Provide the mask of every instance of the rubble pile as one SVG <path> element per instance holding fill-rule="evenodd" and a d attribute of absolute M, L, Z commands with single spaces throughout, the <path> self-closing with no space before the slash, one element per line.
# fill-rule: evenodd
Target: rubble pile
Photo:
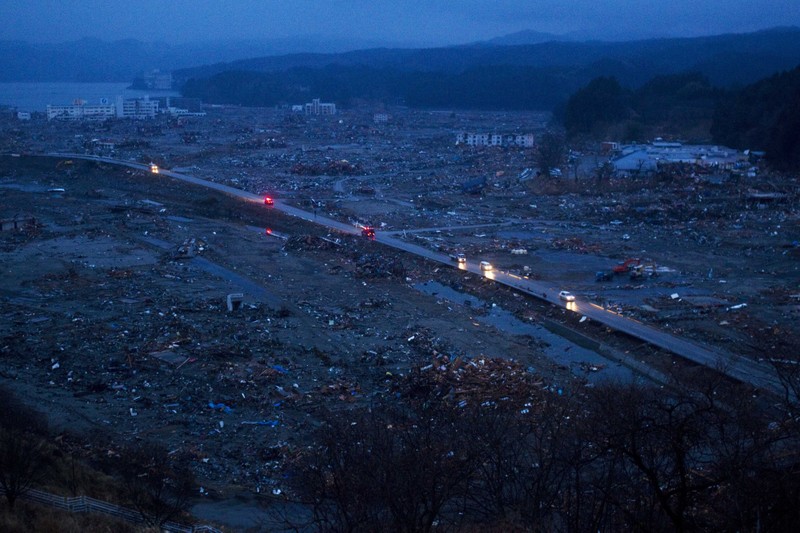
<path fill-rule="evenodd" d="M 336 243 L 332 240 L 309 234 L 310 235 L 294 235 L 289 237 L 284 245 L 284 249 L 293 251 L 304 250 L 330 250 L 338 247 Z"/>
<path fill-rule="evenodd" d="M 207 245 L 203 240 L 195 238 L 188 238 L 175 250 L 174 258 L 191 258 L 206 250 Z"/>
<path fill-rule="evenodd" d="M 526 415 L 530 410 L 531 406 L 541 401 L 546 391 L 560 390 L 546 383 L 543 377 L 526 368 L 521 364 L 512 360 L 486 357 L 470 358 L 460 356 L 452 357 L 442 354 L 436 354 L 429 364 L 415 369 L 406 377 L 396 384 L 397 392 L 414 403 L 442 402 L 452 407 L 461 408 L 478 405 L 491 408 L 512 408 Z"/>
<path fill-rule="evenodd" d="M 317 389 L 316 393 L 323 396 L 335 398 L 341 401 L 351 403 L 356 401 L 357 397 L 361 395 L 362 392 L 359 384 L 345 379 L 339 379 L 322 385 Z"/>
<path fill-rule="evenodd" d="M 374 278 L 389 277 L 402 278 L 406 276 L 406 269 L 402 262 L 398 258 L 390 257 L 379 254 L 363 254 L 356 261 L 356 276 L 363 278 Z"/>
<path fill-rule="evenodd" d="M 584 240 L 579 237 L 568 237 L 564 238 L 559 238 L 551 240 L 551 246 L 556 249 L 573 251 L 584 254 L 599 254 L 602 250 L 602 246 L 595 244 L 587 244 Z"/>
<path fill-rule="evenodd" d="M 1 232 L 0 252 L 7 272 L 0 334 L 1 375 L 35 403 L 62 408 L 76 430 L 113 432 L 120 438 L 151 438 L 195 455 L 195 470 L 207 487 L 239 484 L 257 492 L 275 486 L 280 459 L 303 447 L 321 408 L 349 410 L 392 391 L 413 402 L 432 402 L 450 409 L 503 408 L 531 412 L 566 380 L 565 369 L 544 360 L 545 345 L 487 327 L 481 320 L 495 304 L 525 321 L 583 322 L 581 315 L 518 295 L 483 276 L 391 252 L 371 240 L 332 233 L 331 239 L 309 235 L 308 225 L 255 202 L 245 205 L 149 173 L 89 163 L 58 167 L 55 159 L 37 158 L 24 173 L 11 164 L 0 178 L 7 201 L 6 221 L 25 208 L 37 220 L 35 228 Z M 260 194 L 267 190 L 285 204 L 339 220 L 378 220 L 398 237 L 448 253 L 463 252 L 470 267 L 486 259 L 498 270 L 547 281 L 553 290 L 570 290 L 584 301 L 645 321 L 685 337 L 709 340 L 732 353 L 797 364 L 798 260 L 797 178 L 781 177 L 787 188 L 773 188 L 768 182 L 718 183 L 673 175 L 661 182 L 635 177 L 599 183 L 586 179 L 517 178 L 522 170 L 536 167 L 534 150 L 456 146 L 451 132 L 492 130 L 499 123 L 525 132 L 539 122 L 531 114 L 397 111 L 395 123 L 372 126 L 372 113 L 343 112 L 335 121 L 311 118 L 277 109 L 209 108 L 207 118 L 187 118 L 190 129 L 137 128 L 132 122 L 29 124 L 15 136 L 0 136 L 12 152 L 86 152 L 85 139 L 102 137 L 117 141 L 114 158 L 143 162 Z M 635 285 L 620 276 L 599 284 L 594 277 L 629 257 L 649 257 L 671 268 L 657 279 Z M 411 288 L 423 275 L 467 294 L 469 306 L 436 301 Z M 463 193 L 462 185 L 473 178 L 485 178 L 480 196 Z M 237 309 L 226 310 L 225 297 L 243 293 Z M 273 228 L 285 241 L 242 227 Z M 748 194 L 749 189 L 787 192 L 788 197 Z M 604 329 L 606 343 L 631 342 Z M 195 267 L 215 260 L 220 268 L 206 272 Z M 520 360 L 473 356 L 479 350 Z M 697 298 L 712 296 L 727 303 L 701 304 Z M 586 374 L 603 366 L 578 362 Z M 233 271 L 253 283 L 239 282 L 224 272 Z"/>
<path fill-rule="evenodd" d="M 289 171 L 291 174 L 307 176 L 318 176 L 320 175 L 333 176 L 356 175 L 362 172 L 359 165 L 353 164 L 346 160 L 330 161 L 324 164 L 306 163 L 297 163 L 293 165 Z"/>
<path fill-rule="evenodd" d="M 260 138 L 247 138 L 237 143 L 236 148 L 241 149 L 252 150 L 262 148 L 286 148 L 287 144 L 285 140 L 271 137 L 265 138 Z"/>
<path fill-rule="evenodd" d="M 444 343 L 440 337 L 436 336 L 433 331 L 425 327 L 417 326 L 412 329 L 406 330 L 407 344 L 415 351 L 417 356 L 423 359 L 432 355 L 435 357 L 441 353 L 445 353 L 450 351 L 448 346 Z"/>

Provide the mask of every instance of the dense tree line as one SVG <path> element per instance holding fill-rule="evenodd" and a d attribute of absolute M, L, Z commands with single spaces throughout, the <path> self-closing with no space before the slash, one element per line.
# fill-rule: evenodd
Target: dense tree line
<path fill-rule="evenodd" d="M 800 47 L 800 31 L 796 27 L 751 33 L 686 39 L 657 39 L 629 42 L 552 42 L 513 46 L 466 46 L 420 49 L 382 49 L 360 50 L 337 54 L 301 54 L 268 56 L 175 71 L 173 75 L 187 96 L 199 97 L 207 102 L 267 106 L 305 102 L 314 96 L 345 106 L 352 100 L 376 99 L 413 106 L 485 109 L 518 109 L 549 110 L 563 105 L 569 95 L 599 76 L 612 76 L 626 87 L 640 87 L 655 76 L 687 71 L 702 73 L 700 92 L 708 88 L 706 78 L 720 88 L 746 84 L 794 64 Z M 697 87 L 689 86 L 678 97 L 696 107 Z M 661 106 L 645 106 L 642 110 L 647 115 Z"/>
<path fill-rule="evenodd" d="M 23 404 L 14 394 L 0 386 L 0 450 L 0 487 L 9 506 L 12 510 L 18 498 L 22 497 L 46 479 L 50 470 L 52 458 L 45 448 L 45 436 L 47 432 L 47 422 L 44 416 Z"/>
<path fill-rule="evenodd" d="M 454 381 L 439 381 L 442 370 L 415 370 L 392 384 L 392 394 L 364 408 L 322 412 L 318 431 L 306 446 L 292 455 L 285 475 L 301 505 L 285 519 L 287 528 L 306 531 L 555 531 L 572 532 L 595 531 L 705 531 L 780 532 L 800 530 L 800 426 L 798 422 L 800 368 L 780 369 L 786 396 L 764 398 L 727 387 L 724 382 L 692 380 L 687 376 L 668 387 L 610 383 L 565 394 L 534 379 L 520 378 L 519 368 L 509 370 L 492 369 L 491 376 L 476 374 Z M 98 447 L 109 452 L 101 466 L 122 481 L 122 504 L 134 504 L 151 525 L 160 524 L 185 511 L 194 488 L 188 456 L 170 453 L 163 447 L 142 442 L 117 449 L 111 445 Z M 9 507 L 33 486 L 56 481 L 61 454 L 45 446 L 47 427 L 41 415 L 21 404 L 15 396 L 0 387 L 0 483 Z"/>
<path fill-rule="evenodd" d="M 692 139 L 692 133 L 704 133 L 716 143 L 743 150 L 747 149 L 764 151 L 768 160 L 778 169 L 800 169 L 800 67 L 790 71 L 780 73 L 738 90 L 723 90 L 712 86 L 706 77 L 698 73 L 690 73 L 657 77 L 635 90 L 624 88 L 614 77 L 598 77 L 574 93 L 569 99 L 561 114 L 566 130 L 572 137 L 579 136 L 619 139 L 625 141 L 646 141 L 660 135 Z"/>
<path fill-rule="evenodd" d="M 753 398 L 723 397 L 713 384 L 701 392 L 625 385 L 607 385 L 593 389 L 580 399 L 545 393 L 522 410 L 512 402 L 483 402 L 465 406 L 442 397 L 407 403 L 394 400 L 363 411 L 330 414 L 313 445 L 295 464 L 294 485 L 313 512 L 308 526 L 327 531 L 530 531 L 741 531 L 782 532 L 800 529 L 800 439 L 794 409 L 769 413 Z"/>
<path fill-rule="evenodd" d="M 715 108 L 723 92 L 711 86 L 709 80 L 700 73 L 685 73 L 655 77 L 636 90 L 625 88 L 613 77 L 598 77 L 572 95 L 567 102 L 563 114 L 564 125 L 571 136 L 588 135 L 597 138 L 621 138 L 625 141 L 644 141 L 663 132 L 681 133 L 696 130 L 699 124 L 709 124 Z"/>
<path fill-rule="evenodd" d="M 45 415 L 24 404 L 17 395 L 7 388 L 0 386 L 0 486 L 0 493 L 12 513 L 18 500 L 23 498 L 33 489 L 56 486 L 68 487 L 75 496 L 79 485 L 89 485 L 81 488 L 91 490 L 91 482 L 83 467 L 77 469 L 75 458 L 67 459 L 63 452 L 48 442 L 51 436 Z M 161 445 L 144 441 L 131 443 L 121 448 L 118 454 L 109 453 L 96 465 L 119 479 L 121 504 L 135 507 L 146 524 L 156 526 L 177 518 L 188 508 L 190 495 L 194 494 L 195 483 L 187 455 L 169 452 Z M 115 447 L 108 441 L 105 449 L 110 450 Z M 93 435 L 96 443 L 103 435 Z"/>
<path fill-rule="evenodd" d="M 377 48 L 339 53 L 254 56 L 243 60 L 213 64 L 194 62 L 203 66 L 173 71 L 174 79 L 182 83 L 188 79 L 208 78 L 225 71 L 271 72 L 278 76 L 297 68 L 321 69 L 328 67 L 347 69 L 358 66 L 374 69 L 393 69 L 399 72 L 433 72 L 455 74 L 487 66 L 514 66 L 541 69 L 564 80 L 573 80 L 566 84 L 576 88 L 601 75 L 614 75 L 623 85 L 638 87 L 656 75 L 687 71 L 698 71 L 708 76 L 715 85 L 726 87 L 751 83 L 775 72 L 793 67 L 800 52 L 800 28 L 776 28 L 747 34 L 735 34 L 690 38 L 658 39 L 616 42 L 590 41 L 586 42 L 554 41 L 508 46 L 457 46 L 419 49 Z M 569 93 L 559 95 L 562 101 Z"/>
<path fill-rule="evenodd" d="M 564 115 L 564 125 L 570 134 L 588 134 L 596 132 L 597 128 L 626 119 L 631 113 L 630 104 L 631 92 L 624 90 L 615 77 L 598 77 L 576 92 L 569 98 Z"/>
<path fill-rule="evenodd" d="M 483 66 L 471 68 L 459 73 L 411 71 L 388 67 L 384 68 L 328 66 L 323 68 L 295 68 L 281 72 L 228 71 L 206 78 L 188 80 L 181 91 L 185 96 L 202 98 L 206 102 L 236 104 L 248 106 L 268 106 L 305 103 L 315 97 L 344 106 L 355 100 L 370 100 L 421 107 L 442 107 L 472 109 L 499 109 L 538 110 L 551 108 L 563 100 L 563 95 L 574 91 L 583 80 L 566 78 L 556 70 L 519 66 Z"/>
<path fill-rule="evenodd" d="M 776 167 L 788 169 L 800 169 L 800 66 L 790 71 L 779 73 L 728 95 L 721 101 L 714 116 L 712 131 L 715 141 L 735 148 L 761 150 L 765 151 L 767 157 Z"/>

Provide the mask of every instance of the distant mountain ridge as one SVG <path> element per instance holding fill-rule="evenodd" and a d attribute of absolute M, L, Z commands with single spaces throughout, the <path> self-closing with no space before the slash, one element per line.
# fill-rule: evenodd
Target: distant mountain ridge
<path fill-rule="evenodd" d="M 177 70 L 173 74 L 176 79 L 205 78 L 227 71 L 275 72 L 298 68 L 318 68 L 334 66 L 355 67 L 458 74 L 473 68 L 507 66 L 539 68 L 580 69 L 600 75 L 616 75 L 625 84 L 640 85 L 656 75 L 695 70 L 705 73 L 713 83 L 720 86 L 745 85 L 778 71 L 794 68 L 800 61 L 800 28 L 788 27 L 743 34 L 729 34 L 706 37 L 658 39 L 616 42 L 591 41 L 587 42 L 549 41 L 536 44 L 492 46 L 480 45 L 419 49 L 371 49 L 332 54 L 298 54 L 263 57 Z"/>
<path fill-rule="evenodd" d="M 800 61 L 800 28 L 784 27 L 745 34 L 733 34 L 694 38 L 651 39 L 634 41 L 585 41 L 570 35 L 558 35 L 527 30 L 484 41 L 455 46 L 422 48 L 390 47 L 385 43 L 360 39 L 334 39 L 315 35 L 290 38 L 198 43 L 174 45 L 128 39 L 111 42 L 88 38 L 71 42 L 52 44 L 35 44 L 19 41 L 0 41 L 0 81 L 127 82 L 149 70 L 175 71 L 177 78 L 207 77 L 226 70 L 274 71 L 302 67 L 318 68 L 330 65 L 343 65 L 457 73 L 477 66 L 522 65 L 543 68 L 555 66 L 589 68 L 591 64 L 610 65 L 619 72 L 645 70 L 649 61 L 655 64 L 651 71 L 683 69 L 696 67 L 708 72 L 713 82 L 746 84 L 778 70 L 792 68 Z M 736 58 L 743 68 L 738 80 L 736 72 L 724 73 Z M 642 84 L 649 75 L 638 76 Z"/>
<path fill-rule="evenodd" d="M 142 73 L 154 69 L 170 72 L 187 95 L 199 97 L 207 102 L 265 106 L 307 101 L 311 94 L 348 106 L 348 102 L 365 99 L 419 106 L 507 109 L 553 109 L 566 101 L 571 94 L 598 76 L 614 76 L 624 87 L 637 88 L 657 76 L 689 72 L 702 73 L 716 88 L 742 87 L 780 71 L 790 70 L 800 64 L 800 27 L 782 27 L 750 33 L 688 38 L 665 38 L 630 41 L 578 41 L 562 36 L 525 31 L 491 40 L 456 46 L 423 48 L 368 47 L 376 43 L 353 40 L 332 41 L 319 37 L 174 45 L 127 40 L 111 42 L 88 39 L 62 44 L 32 44 L 15 41 L 0 42 L 0 81 L 31 81 L 130 82 Z M 280 51 L 300 48 L 326 51 L 287 54 Z"/>
<path fill-rule="evenodd" d="M 302 37 L 255 40 L 238 40 L 174 45 L 156 42 L 146 42 L 130 39 L 110 42 L 92 38 L 62 43 L 30 43 L 22 41 L 0 41 L 0 82 L 127 82 L 147 71 L 158 69 L 164 71 L 253 57 L 295 53 L 301 50 L 334 53 L 350 50 L 386 45 L 378 41 L 358 39 L 335 39 L 311 35 Z"/>
<path fill-rule="evenodd" d="M 505 46 L 526 45 L 554 41 L 575 41 L 580 39 L 571 38 L 567 36 L 530 30 L 525 30 L 487 40 L 476 44 L 481 44 L 495 46 Z"/>
<path fill-rule="evenodd" d="M 692 72 L 704 75 L 714 87 L 729 88 L 744 86 L 777 72 L 794 68 L 800 61 L 800 28 L 782 28 L 769 31 L 696 38 L 655 39 L 625 42 L 547 42 L 531 45 L 497 46 L 478 44 L 455 47 L 420 49 L 372 49 L 333 54 L 300 54 L 265 57 L 176 71 L 172 74 L 182 85 L 183 94 L 209 102 L 253 106 L 287 105 L 305 102 L 313 95 L 347 107 L 350 103 L 363 100 L 430 108 L 555 110 L 564 104 L 570 95 L 597 77 L 613 76 L 625 87 L 636 88 L 658 76 Z"/>

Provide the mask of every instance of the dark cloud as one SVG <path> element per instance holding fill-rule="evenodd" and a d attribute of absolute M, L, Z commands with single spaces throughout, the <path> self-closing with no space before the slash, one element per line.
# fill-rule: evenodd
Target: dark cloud
<path fill-rule="evenodd" d="M 657 36 L 687 36 L 750 31 L 781 25 L 800 25 L 800 11 L 797 0 L 719 0 L 715 1 L 681 0 L 493 0 L 225 0 L 147 0 L 125 1 L 91 0 L 26 0 L 0 3 L 0 39 L 18 39 L 39 42 L 67 41 L 85 37 L 95 37 L 107 40 L 131 38 L 147 41 L 181 42 L 228 39 L 264 39 L 311 35 L 319 35 L 412 44 L 453 44 L 485 39 L 524 30 L 612 39 Z"/>

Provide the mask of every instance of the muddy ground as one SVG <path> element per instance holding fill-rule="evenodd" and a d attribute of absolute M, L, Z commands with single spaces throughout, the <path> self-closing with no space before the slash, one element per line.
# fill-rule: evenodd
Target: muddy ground
<path fill-rule="evenodd" d="M 501 334 L 475 317 L 486 314 L 485 305 L 457 306 L 413 286 L 435 278 L 449 285 L 474 285 L 478 294 L 484 281 L 380 249 L 377 243 L 339 236 L 342 245 L 330 244 L 318 228 L 258 206 L 248 208 L 227 197 L 146 173 L 75 161 L 67 171 L 53 172 L 58 160 L 4 158 L 0 187 L 4 212 L 20 214 L 19 221 L 36 221 L 22 230 L 2 232 L 2 313 L 1 380 L 47 414 L 55 429 L 93 437 L 111 449 L 131 439 L 151 439 L 193 453 L 197 477 L 209 497 L 224 499 L 236 493 L 281 490 L 280 466 L 286 455 L 302 445 L 319 409 L 345 409 L 391 392 L 395 380 L 434 357 L 434 348 L 449 355 L 515 358 L 562 388 L 584 386 L 589 364 L 565 366 L 543 356 L 542 342 L 525 335 Z M 384 276 L 374 268 L 390 261 L 402 263 L 403 274 Z M 229 312 L 226 297 L 232 293 L 243 293 L 242 307 Z M 265 227 L 290 236 L 288 241 L 266 235 Z M 485 287 L 488 298 L 498 291 Z"/>
<path fill-rule="evenodd" d="M 249 204 L 161 176 L 94 163 L 30 157 L 0 158 L 0 219 L 18 218 L 20 229 L 0 232 L 2 324 L 0 328 L 0 377 L 49 415 L 53 427 L 78 434 L 110 437 L 93 440 L 109 448 L 131 439 L 153 439 L 193 454 L 195 471 L 204 490 L 202 515 L 220 519 L 235 496 L 281 493 L 287 489 L 281 466 L 304 443 L 321 410 L 345 410 L 394 393 L 399 379 L 438 356 L 514 359 L 536 376 L 542 387 L 568 392 L 610 379 L 643 380 L 637 373 L 545 327 L 548 322 L 560 323 L 620 354 L 627 354 L 663 375 L 689 364 L 557 308 L 521 296 L 477 276 L 410 257 L 367 240 L 334 234 L 261 205 Z M 225 110 L 182 129 L 202 130 L 208 143 L 183 143 L 170 125 L 150 125 L 148 151 L 114 155 L 146 162 L 160 153 L 160 164 L 259 193 L 265 191 L 297 206 L 317 208 L 339 219 L 367 222 L 437 250 L 463 250 L 471 260 L 486 259 L 503 269 L 527 274 L 638 319 L 748 357 L 797 361 L 800 284 L 796 180 L 782 180 L 790 196 L 758 202 L 746 194 L 756 185 L 682 175 L 667 183 L 651 181 L 623 184 L 519 182 L 515 177 L 534 160 L 526 151 L 475 151 L 453 146 L 451 132 L 505 120 L 513 129 L 532 117 L 411 113 L 385 130 L 364 124 L 367 118 L 347 116 L 331 123 L 298 120 L 269 110 Z M 652 260 L 660 276 L 595 282 L 595 274 L 629 257 Z M 22 131 L 14 140 L 56 149 L 76 148 L 68 131 L 91 126 L 48 124 L 40 135 Z M 360 166 L 346 175 L 300 175 L 291 171 L 298 162 L 317 164 L 345 159 Z M 463 177 L 489 172 L 495 177 L 479 197 L 460 192 Z M 242 293 L 242 306 L 229 311 L 227 296 Z M 245 119 L 263 124 L 242 129 Z"/>

